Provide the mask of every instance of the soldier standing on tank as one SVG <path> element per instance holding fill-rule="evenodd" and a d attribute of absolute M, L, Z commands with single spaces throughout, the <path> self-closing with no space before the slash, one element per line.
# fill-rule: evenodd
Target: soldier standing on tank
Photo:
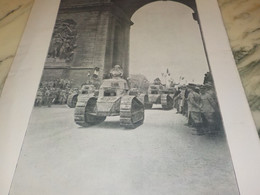
<path fill-rule="evenodd" d="M 100 82 L 99 76 L 100 70 L 100 68 L 99 67 L 95 67 L 94 70 L 94 72 L 92 76 L 93 84 L 97 90 L 98 89 L 99 89 L 101 83 Z"/>
<path fill-rule="evenodd" d="M 111 69 L 110 74 L 112 78 L 122 78 L 123 76 L 123 69 L 119 66 L 121 65 L 115 65 L 114 68 Z"/>

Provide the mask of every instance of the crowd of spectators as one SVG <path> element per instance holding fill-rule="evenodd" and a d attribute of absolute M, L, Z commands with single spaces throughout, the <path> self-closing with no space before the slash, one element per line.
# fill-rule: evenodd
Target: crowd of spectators
<path fill-rule="evenodd" d="M 46 81 L 42 81 L 39 86 L 36 97 L 35 102 L 35 106 L 46 106 L 51 107 L 52 104 L 66 104 L 68 96 L 72 91 L 74 89 L 71 89 L 71 80 L 67 79 L 55 79 L 57 80 Z"/>
<path fill-rule="evenodd" d="M 175 94 L 173 98 L 174 98 L 174 106 L 179 114 L 186 116 L 188 121 L 187 125 L 193 127 L 195 131 L 193 134 L 199 135 L 210 134 L 215 134 L 219 132 L 222 128 L 222 124 L 220 114 L 220 112 L 214 88 L 212 82 L 208 82 L 202 85 L 190 84 L 178 87 L 178 89 Z"/>

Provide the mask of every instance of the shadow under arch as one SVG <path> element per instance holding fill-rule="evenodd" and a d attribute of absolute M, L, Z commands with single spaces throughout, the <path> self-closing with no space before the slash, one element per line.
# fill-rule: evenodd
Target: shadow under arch
<path fill-rule="evenodd" d="M 131 18 L 134 13 L 140 8 L 148 4 L 154 2 L 161 1 L 163 0 L 112 0 L 112 2 L 113 2 L 125 12 L 127 16 Z M 197 11 L 195 0 L 169 0 L 167 1 L 178 2 L 182 4 L 186 5 L 191 8 L 194 12 L 198 12 Z M 168 0 L 164 0 L 162 1 L 166 1 Z"/>

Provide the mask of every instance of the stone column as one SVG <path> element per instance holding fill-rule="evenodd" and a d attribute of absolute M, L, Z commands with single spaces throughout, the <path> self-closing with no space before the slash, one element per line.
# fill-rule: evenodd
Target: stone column
<path fill-rule="evenodd" d="M 130 27 L 132 23 L 129 18 L 124 12 L 124 11 L 114 5 L 113 5 L 111 10 L 110 19 L 108 30 L 108 34 L 107 38 L 106 49 L 105 61 L 104 72 L 105 74 L 109 73 L 110 69 L 114 66 L 118 64 L 119 65 L 123 68 L 124 72 L 124 77 L 127 78 L 129 73 L 129 39 Z"/>

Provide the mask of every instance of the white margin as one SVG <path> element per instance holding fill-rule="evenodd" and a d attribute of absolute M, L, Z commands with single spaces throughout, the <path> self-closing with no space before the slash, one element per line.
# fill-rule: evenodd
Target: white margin
<path fill-rule="evenodd" d="M 230 47 L 217 2 L 216 0 L 196 0 L 198 10 L 209 61 L 213 76 L 223 119 L 229 146 L 241 195 L 256 195 L 260 194 L 260 144 L 259 140 L 247 101 L 233 57 Z M 42 72 L 59 4 L 59 0 L 35 0 L 25 31 L 12 66 L 5 84 L 0 101 L 0 193 L 2 195 L 8 195 L 10 187 L 24 137 L 32 109 L 36 93 Z"/>
<path fill-rule="evenodd" d="M 259 183 L 260 179 L 260 144 L 257 132 L 241 81 L 232 53 L 222 19 L 217 0 L 196 0 L 205 43 L 209 61 L 219 102 L 225 130 L 231 155 L 240 192 L 241 195 L 260 195 L 260 187 Z"/>
<path fill-rule="evenodd" d="M 0 100 L 0 118 L 1 122 L 0 125 L 0 195 L 8 195 L 10 187 L 25 134 L 32 109 L 36 93 L 40 80 L 51 37 L 59 5 L 59 0 L 35 0 L 23 35 L 18 49 L 11 68 L 5 83 Z"/>

